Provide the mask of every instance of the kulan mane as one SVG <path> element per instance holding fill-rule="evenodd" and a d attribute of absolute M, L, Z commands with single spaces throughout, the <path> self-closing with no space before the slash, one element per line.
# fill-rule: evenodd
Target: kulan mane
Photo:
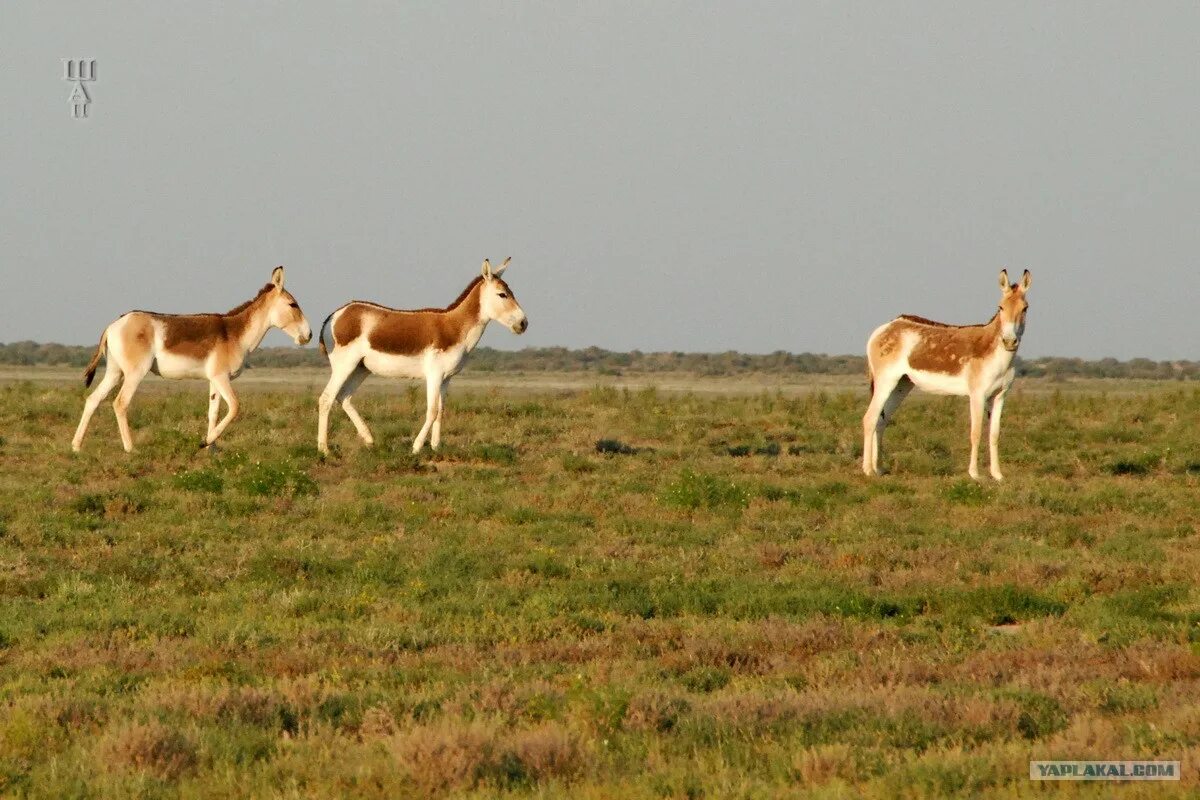
<path fill-rule="evenodd" d="M 430 307 L 415 310 L 421 312 L 448 312 L 456 309 L 463 304 L 477 286 L 483 281 L 483 277 L 477 275 L 467 286 L 454 301 L 444 308 L 438 308 Z"/>
<path fill-rule="evenodd" d="M 475 276 L 471 282 L 467 286 L 453 302 L 447 306 L 446 310 L 452 310 L 460 306 L 472 292 L 483 280 L 483 276 Z"/>
<path fill-rule="evenodd" d="M 273 283 L 267 283 L 259 290 L 255 297 L 242 303 L 224 314 L 223 316 L 232 316 L 243 312 L 262 298 L 266 294 L 275 288 Z"/>
<path fill-rule="evenodd" d="M 141 313 L 152 314 L 158 317 L 228 317 L 236 315 L 248 309 L 274 288 L 273 283 L 268 283 L 261 288 L 254 298 L 244 302 L 224 313 L 214 312 L 184 313 L 171 313 L 148 311 L 140 309 L 135 309 L 127 313 Z"/>

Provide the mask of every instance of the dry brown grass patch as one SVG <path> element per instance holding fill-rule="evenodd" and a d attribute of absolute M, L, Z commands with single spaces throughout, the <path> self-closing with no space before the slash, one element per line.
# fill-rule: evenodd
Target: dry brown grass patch
<path fill-rule="evenodd" d="M 730 642 L 722 639 L 688 636 L 682 640 L 677 648 L 663 653 L 660 660 L 664 667 L 676 673 L 682 673 L 695 667 L 707 667 L 728 668 L 738 673 L 757 674 L 764 671 L 770 656 L 770 650 L 763 641 Z"/>
<path fill-rule="evenodd" d="M 105 635 L 94 635 L 49 647 L 45 650 L 19 656 L 18 665 L 31 670 L 45 672 L 55 669 L 70 671 L 81 671 L 106 667 L 120 673 L 135 673 L 147 671 L 168 672 L 181 666 L 193 664 L 203 645 L 186 639 L 164 638 L 138 640 L 127 638 L 119 632 Z"/>
<path fill-rule="evenodd" d="M 661 692 L 650 692 L 633 696 L 627 705 L 624 717 L 625 728 L 636 731 L 651 731 L 664 732 L 673 729 L 692 707 L 685 698 L 666 694 Z"/>
<path fill-rule="evenodd" d="M 409 781 L 424 794 L 441 794 L 485 784 L 504 786 L 553 779 L 571 779 L 583 773 L 592 764 L 592 754 L 579 735 L 558 723 L 548 722 L 532 729 L 509 731 L 487 723 L 444 720 L 434 725 L 418 726 L 391 737 L 389 747 Z"/>
<path fill-rule="evenodd" d="M 183 733 L 156 721 L 129 724 L 110 730 L 100 742 L 97 752 L 98 757 L 105 768 L 111 770 L 132 770 L 150 773 L 167 780 L 175 780 L 195 768 L 198 758 L 195 744 Z"/>
<path fill-rule="evenodd" d="M 777 569 L 783 566 L 792 556 L 791 552 L 787 548 L 775 543 L 766 543 L 760 547 L 759 556 L 759 564 L 765 568 L 772 569 Z"/>
<path fill-rule="evenodd" d="M 202 719 L 231 719 L 258 725 L 267 725 L 279 720 L 286 703 L 275 691 L 255 687 L 221 686 L 187 684 L 165 686 L 144 691 L 144 697 L 152 706 Z"/>
<path fill-rule="evenodd" d="M 603 634 L 582 640 L 551 639 L 514 646 L 505 646 L 498 648 L 489 657 L 511 665 L 548 664 L 588 664 L 605 658 L 611 654 L 611 644 Z"/>
<path fill-rule="evenodd" d="M 485 716 L 498 716 L 512 718 L 519 717 L 526 703 L 533 696 L 543 692 L 556 693 L 553 687 L 543 681 L 536 681 L 519 688 L 508 680 L 494 680 L 481 687 L 471 704 L 477 712 Z"/>
<path fill-rule="evenodd" d="M 483 775 L 487 766 L 494 761 L 494 729 L 479 722 L 455 724 L 444 722 L 434 726 L 418 726 L 398 735 L 391 740 L 390 748 L 408 778 L 424 793 L 441 793 L 474 785 Z"/>
<path fill-rule="evenodd" d="M 1079 715 L 1065 729 L 1059 732 L 1038 748 L 1037 753 L 1030 757 L 1037 758 L 1051 757 L 1069 759 L 1114 758 L 1128 751 L 1119 722 L 1094 715 Z"/>
<path fill-rule="evenodd" d="M 540 781 L 552 778 L 570 778 L 579 775 L 587 766 L 589 755 L 578 735 L 556 723 L 549 722 L 535 728 L 515 734 L 506 748 L 522 765 L 529 778 Z"/>
<path fill-rule="evenodd" d="M 394 735 L 398 729 L 397 722 L 389 710 L 381 706 L 374 706 L 364 711 L 359 730 L 360 738 L 366 741 L 387 738 Z"/>
<path fill-rule="evenodd" d="M 821 785 L 836 780 L 852 781 L 859 776 L 853 748 L 843 744 L 830 744 L 804 749 L 793 756 L 793 768 L 798 779 L 805 785 Z"/>
<path fill-rule="evenodd" d="M 772 697 L 749 693 L 725 695 L 711 698 L 702 704 L 698 710 L 722 725 L 748 732 L 764 731 L 795 719 L 805 713 L 822 713 L 829 709 L 824 699 L 811 695 L 800 697 Z"/>
<path fill-rule="evenodd" d="M 56 723 L 67 732 L 73 734 L 82 730 L 94 731 L 103 723 L 106 717 L 104 710 L 98 702 L 85 699 L 65 698 L 52 705 L 53 717 Z"/>
<path fill-rule="evenodd" d="M 1123 658 L 1119 659 L 1118 673 L 1119 677 L 1135 680 L 1151 680 L 1161 682 L 1181 680 L 1194 680 L 1200 677 L 1200 655 L 1177 647 L 1164 648 L 1160 645 L 1157 650 L 1144 646 L 1132 647 L 1123 652 Z"/>
<path fill-rule="evenodd" d="M 959 667 L 949 671 L 972 682 L 1000 686 L 1019 678 L 1035 687 L 1049 678 L 1057 682 L 1078 682 L 1099 677 L 1114 677 L 1116 672 L 1112 656 L 1094 645 L 1075 640 L 1062 643 L 1059 649 L 1053 650 L 1042 647 L 1026 647 L 1004 651 L 987 650 L 976 653 L 967 658 Z"/>

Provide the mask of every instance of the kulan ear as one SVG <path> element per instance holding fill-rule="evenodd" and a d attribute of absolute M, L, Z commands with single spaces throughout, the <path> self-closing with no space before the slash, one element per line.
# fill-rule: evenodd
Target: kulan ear
<path fill-rule="evenodd" d="M 485 280 L 490 280 L 493 275 L 492 269 L 489 260 L 485 258 L 482 265 L 481 274 Z"/>
<path fill-rule="evenodd" d="M 495 277 L 499 277 L 508 267 L 512 259 L 509 256 L 501 265 L 493 270 L 492 275 Z"/>
<path fill-rule="evenodd" d="M 1030 271 L 1027 268 L 1023 273 L 1022 279 L 1020 285 L 1023 291 L 1028 291 L 1031 285 L 1032 279 Z"/>
<path fill-rule="evenodd" d="M 1006 295 L 1010 290 L 1010 285 L 1006 268 L 1002 269 L 999 274 L 999 286 Z"/>
<path fill-rule="evenodd" d="M 278 266 L 272 271 L 271 282 L 277 289 L 282 289 L 284 284 L 284 266 Z"/>

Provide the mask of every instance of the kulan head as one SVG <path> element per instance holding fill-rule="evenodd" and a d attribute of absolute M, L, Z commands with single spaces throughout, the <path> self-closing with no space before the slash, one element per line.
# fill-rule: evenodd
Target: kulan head
<path fill-rule="evenodd" d="M 999 282 L 1002 294 L 999 310 L 1002 344 L 1009 352 L 1015 352 L 1018 348 L 1025 329 L 1026 316 L 1029 306 L 1026 296 L 1031 284 L 1031 272 L 1025 270 L 1019 284 L 1010 284 L 1006 269 L 999 273 Z"/>
<path fill-rule="evenodd" d="M 499 267 L 492 267 L 486 258 L 483 262 L 481 272 L 483 280 L 480 299 L 482 315 L 487 319 L 497 321 L 509 328 L 514 334 L 522 334 L 528 329 L 528 318 L 516 300 L 509 286 L 500 276 L 507 269 L 511 261 L 509 256 Z"/>
<path fill-rule="evenodd" d="M 284 266 L 278 266 L 272 271 L 271 281 L 272 287 L 269 291 L 267 302 L 269 324 L 284 331 L 288 335 L 299 345 L 306 345 L 311 339 L 311 329 L 308 321 L 293 295 L 284 288 Z"/>

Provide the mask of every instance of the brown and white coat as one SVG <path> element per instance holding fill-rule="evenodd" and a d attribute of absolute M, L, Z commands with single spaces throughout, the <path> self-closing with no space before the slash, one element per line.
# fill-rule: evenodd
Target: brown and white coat
<path fill-rule="evenodd" d="M 460 371 L 469 353 L 477 345 L 488 323 L 496 319 L 518 335 L 528 328 L 528 319 L 501 276 L 512 259 L 508 259 L 496 269 L 485 259 L 480 273 L 451 305 L 443 309 L 400 310 L 362 301 L 352 301 L 333 312 L 323 325 L 317 341 L 322 352 L 328 354 L 332 375 L 319 400 L 318 449 L 327 454 L 329 413 L 334 402 L 339 402 L 364 442 L 370 446 L 374 440 L 366 424 L 350 399 L 370 373 L 387 377 L 422 378 L 426 381 L 427 409 L 424 423 L 414 441 L 413 453 L 420 451 L 428 435 L 432 449 L 439 447 L 445 392 L 450 379 Z M 331 335 L 330 347 L 326 345 L 326 329 Z"/>
<path fill-rule="evenodd" d="M 1001 412 L 1015 373 L 1012 363 L 1024 332 L 1027 308 L 1026 294 L 1031 284 L 1031 274 L 1026 270 L 1019 284 L 1009 284 L 1007 271 L 1000 271 L 1001 304 L 990 322 L 981 325 L 953 326 L 906 314 L 875 329 L 867 343 L 868 370 L 873 395 L 863 420 L 863 472 L 868 475 L 880 474 L 880 454 L 884 430 L 905 397 L 915 387 L 928 392 L 969 397 L 971 423 L 969 475 L 977 479 L 978 448 L 985 412 L 990 416 L 989 450 L 991 476 L 1002 481 L 998 453 Z"/>
<path fill-rule="evenodd" d="M 274 268 L 270 282 L 252 299 L 223 314 L 165 314 L 133 310 L 107 326 L 85 374 L 85 385 L 90 386 L 101 358 L 107 353 L 106 371 L 100 384 L 88 397 L 71 447 L 79 452 L 91 417 L 96 409 L 118 383 L 125 379 L 113 405 L 124 449 L 131 452 L 133 443 L 126 412 L 141 381 L 149 371 L 169 379 L 202 378 L 209 380 L 208 430 L 202 446 L 212 445 L 238 413 L 238 401 L 230 383 L 242 371 L 247 354 L 256 349 L 269 329 L 281 328 L 301 346 L 311 339 L 310 326 L 293 295 L 284 288 L 284 268 Z M 217 422 L 221 398 L 229 407 L 226 416 Z"/>

